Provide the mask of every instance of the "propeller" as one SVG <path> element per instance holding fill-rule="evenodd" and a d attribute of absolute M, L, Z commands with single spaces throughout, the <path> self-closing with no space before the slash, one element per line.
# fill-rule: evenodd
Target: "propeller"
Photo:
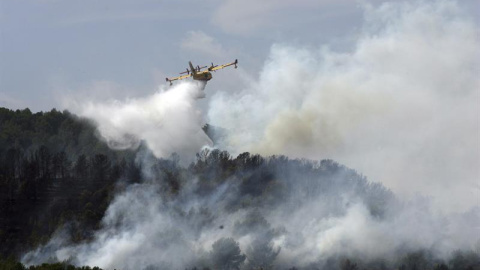
<path fill-rule="evenodd" d="M 212 62 L 210 67 L 208 68 L 210 72 L 213 68 L 214 68 L 218 66 L 219 65 L 214 65 L 213 62 Z"/>
<path fill-rule="evenodd" d="M 208 67 L 206 66 L 201 67 L 197 65 L 197 71 L 202 71 L 200 70 Z"/>
<path fill-rule="evenodd" d="M 190 74 L 190 71 L 188 69 L 188 67 L 185 72 L 178 73 L 181 74 L 186 74 L 184 73 Z"/>

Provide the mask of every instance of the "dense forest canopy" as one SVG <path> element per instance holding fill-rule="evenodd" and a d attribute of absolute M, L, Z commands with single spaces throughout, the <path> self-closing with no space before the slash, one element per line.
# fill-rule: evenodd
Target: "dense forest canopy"
<path fill-rule="evenodd" d="M 81 221 L 77 227 L 81 229 L 75 239 L 85 239 L 89 231 L 97 226 L 108 204 L 110 187 L 128 167 L 130 174 L 134 174 L 133 161 L 134 153 L 113 151 L 95 136 L 95 128 L 92 123 L 85 119 L 80 119 L 66 111 L 62 113 L 54 109 L 49 112 L 32 113 L 29 109 L 12 111 L 5 108 L 0 108 L 0 240 L 0 251 L 3 256 L 19 255 L 27 249 L 46 241 L 58 227 L 73 219 Z M 133 175 L 129 179 L 136 179 Z"/>
<path fill-rule="evenodd" d="M 9 258 L 0 260 L 0 269 L 26 269 L 17 260 L 40 265 L 29 269 L 78 269 L 69 264 L 82 265 L 88 257 L 102 256 L 100 247 L 108 246 L 120 234 L 147 236 L 138 248 L 138 260 L 131 258 L 112 262 L 110 266 L 122 269 L 197 269 L 340 269 L 480 269 L 479 251 L 459 250 L 445 258 L 439 255 L 444 243 L 436 239 L 425 245 L 411 245 L 411 241 L 392 245 L 393 258 L 380 251 L 365 253 L 356 249 L 355 243 L 329 247 L 326 257 L 318 257 L 305 231 L 326 233 L 314 223 L 325 219 L 329 222 L 347 222 L 345 226 L 350 226 L 348 217 L 359 218 L 369 226 L 397 224 L 410 213 L 394 194 L 380 184 L 369 182 L 364 176 L 332 160 L 313 161 L 277 156 L 264 157 L 248 153 L 232 157 L 228 152 L 215 149 L 204 149 L 197 154 L 196 161 L 185 167 L 179 164 L 178 156 L 174 154 L 168 159 L 155 158 L 143 144 L 136 150 L 114 151 L 96 136 L 95 124 L 65 111 L 56 111 L 32 113 L 29 109 L 14 111 L 0 107 L 0 244 L 0 257 Z M 204 130 L 211 138 L 214 128 L 210 127 Z M 190 243 L 198 243 L 203 246 L 198 250 Z M 57 251 L 63 251 L 68 257 L 59 257 Z M 286 244 L 278 245 L 279 240 Z"/>
<path fill-rule="evenodd" d="M 95 132 L 95 125 L 89 120 L 84 118 L 80 118 L 72 114 L 67 111 L 61 112 L 54 109 L 48 112 L 42 112 L 32 113 L 28 108 L 23 110 L 15 110 L 15 111 L 0 107 L 0 153 L 4 154 L 8 149 L 16 149 L 25 153 L 37 150 L 39 147 L 44 146 L 52 153 L 63 152 L 71 159 L 83 154 L 88 156 L 92 153 L 102 153 L 112 158 L 120 156 L 121 152 L 115 151 L 111 151 L 106 144 L 99 140 Z"/>

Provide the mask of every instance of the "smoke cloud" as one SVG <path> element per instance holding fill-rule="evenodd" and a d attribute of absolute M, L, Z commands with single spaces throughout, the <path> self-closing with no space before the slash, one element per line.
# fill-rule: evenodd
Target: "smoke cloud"
<path fill-rule="evenodd" d="M 402 195 L 411 195 L 418 192 L 433 197 L 437 205 L 447 211 L 465 210 L 474 205 L 478 205 L 480 158 L 478 106 L 480 83 L 480 43 L 478 27 L 453 1 L 451 1 L 382 4 L 379 8 L 366 7 L 365 24 L 351 52 L 338 53 L 327 47 L 316 49 L 299 48 L 286 45 L 274 45 L 258 80 L 251 82 L 250 87 L 236 93 L 218 92 L 210 100 L 209 122 L 225 128 L 228 133 L 219 147 L 235 153 L 246 151 L 267 155 L 278 154 L 316 159 L 330 158 L 357 169 L 375 181 L 380 181 Z"/>
<path fill-rule="evenodd" d="M 204 82 L 194 82 L 183 82 L 175 85 L 168 89 L 162 87 L 156 94 L 143 98 L 99 103 L 91 102 L 76 102 L 69 108 L 80 115 L 92 119 L 96 122 L 101 137 L 114 149 L 136 149 L 143 140 L 157 157 L 167 157 L 176 152 L 185 161 L 191 160 L 201 148 L 212 144 L 211 140 L 202 130 L 204 123 L 201 112 L 196 105 L 197 100 L 204 97 Z"/>
<path fill-rule="evenodd" d="M 235 262 L 244 269 L 276 269 L 296 266 L 308 269 L 337 269 L 337 263 L 329 266 L 329 260 L 343 256 L 367 262 L 382 260 L 393 269 L 399 259 L 410 251 L 427 250 L 437 260 L 448 260 L 456 249 L 470 250 L 480 247 L 480 240 L 476 232 L 480 223 L 480 207 L 460 215 L 446 216 L 434 210 L 427 199 L 420 197 L 414 200 L 405 202 L 398 201 L 393 194 L 378 184 L 370 183 L 350 170 L 328 161 L 318 163 L 302 161 L 287 161 L 283 158 L 273 158 L 258 167 L 241 171 L 213 187 L 209 186 L 211 181 L 217 181 L 222 176 L 209 174 L 213 179 L 204 180 L 184 172 L 178 180 L 182 187 L 179 193 L 174 196 L 165 191 L 168 185 L 158 168 L 172 172 L 183 170 L 170 161 L 156 161 L 147 155 L 142 159 L 152 161 L 144 170 L 145 181 L 139 184 L 130 185 L 118 194 L 109 207 L 102 221 L 102 228 L 95 233 L 93 241 L 72 245 L 62 230 L 48 244 L 23 256 L 23 263 L 36 264 L 50 260 L 68 260 L 79 265 L 96 265 L 106 269 L 177 269 L 211 267 L 218 269 L 234 269 Z M 268 174 L 273 174 L 275 180 L 264 180 Z M 218 266 L 225 261 L 230 267 Z M 256 195 L 257 190 L 263 190 Z"/>

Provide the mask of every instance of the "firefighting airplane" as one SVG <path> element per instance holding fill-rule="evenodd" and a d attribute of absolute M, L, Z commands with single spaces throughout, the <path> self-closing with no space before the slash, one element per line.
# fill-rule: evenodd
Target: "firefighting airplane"
<path fill-rule="evenodd" d="M 180 74 L 187 74 L 178 77 L 168 78 L 166 78 L 166 81 L 171 83 L 169 84 L 172 85 L 172 82 L 177 80 L 181 80 L 189 77 L 193 77 L 194 80 L 207 81 L 213 78 L 212 77 L 211 71 L 215 71 L 230 66 L 234 65 L 235 68 L 237 68 L 238 60 L 236 59 L 235 61 L 227 64 L 221 65 L 214 65 L 213 62 L 209 68 L 208 66 L 200 67 L 201 66 L 194 67 L 192 63 L 190 61 L 189 63 L 190 69 L 187 68 L 185 72 L 181 72 Z M 208 68 L 205 70 L 201 70 L 205 68 Z"/>

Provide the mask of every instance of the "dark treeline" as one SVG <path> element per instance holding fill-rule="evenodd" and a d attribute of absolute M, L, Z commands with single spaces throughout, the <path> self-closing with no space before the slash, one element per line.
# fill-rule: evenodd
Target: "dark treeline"
<path fill-rule="evenodd" d="M 0 257 L 0 270 L 103 270 L 98 267 L 91 267 L 87 266 L 77 267 L 73 265 L 69 264 L 65 262 L 51 263 L 50 264 L 46 263 L 39 265 L 26 267 L 26 266 L 12 258 L 7 259 L 3 260 Z"/>
<path fill-rule="evenodd" d="M 96 229 L 113 195 L 114 184 L 122 175 L 131 181 L 139 181 L 139 169 L 133 162 L 134 153 L 127 151 L 120 152 L 110 150 L 105 143 L 97 139 L 94 126 L 88 121 L 77 117 L 67 112 L 59 112 L 54 109 L 49 112 L 32 114 L 29 109 L 13 111 L 0 107 L 0 254 L 4 257 L 12 255 L 17 256 L 29 249 L 47 241 L 58 228 L 69 222 L 74 242 L 90 238 L 91 232 Z"/>
<path fill-rule="evenodd" d="M 226 151 L 214 150 L 204 150 L 197 154 L 196 161 L 186 167 L 180 166 L 178 156 L 172 155 L 170 159 L 158 159 L 152 156 L 145 147 L 132 151 L 112 151 L 95 134 L 95 128 L 93 124 L 67 112 L 56 111 L 32 113 L 27 109 L 14 111 L 0 107 L 0 259 L 0 269 L 92 269 L 88 267 L 76 268 L 66 263 L 54 263 L 27 267 L 17 262 L 22 254 L 46 243 L 59 231 L 69 233 L 67 237 L 73 244 L 89 242 L 93 239 L 95 232 L 102 229 L 102 219 L 115 194 L 125 190 L 133 184 L 162 178 L 158 196 L 182 205 L 182 190 L 189 186 L 189 195 L 207 199 L 224 183 L 234 183 L 235 191 L 222 200 L 223 211 L 232 213 L 241 209 L 274 209 L 280 205 L 290 205 L 293 209 L 309 198 L 336 196 L 330 194 L 352 193 L 368 207 L 371 215 L 380 219 L 387 215 L 387 207 L 395 202 L 394 194 L 379 184 L 368 182 L 364 176 L 331 160 L 316 162 L 306 160 L 290 159 L 284 156 L 263 157 L 246 153 L 233 157 Z M 222 269 L 238 269 L 248 261 L 248 269 L 274 269 L 273 263 L 280 251 L 271 247 L 271 242 L 276 232 L 260 214 L 252 210 L 245 221 L 236 223 L 234 232 L 238 236 L 249 234 L 261 236 L 257 246 L 243 254 L 235 240 L 231 238 L 219 238 L 212 246 L 210 261 Z M 395 264 L 396 269 L 409 270 L 429 269 L 444 270 L 480 269 L 479 258 L 476 253 L 459 251 L 448 261 L 440 261 L 427 251 L 420 250 L 403 254 Z M 359 269 L 391 269 L 392 265 L 382 261 L 366 262 L 359 258 L 332 258 L 332 269 L 352 270 Z M 180 213 L 178 217 L 186 224 L 201 231 L 202 226 L 210 226 L 214 215 L 207 209 L 197 209 L 197 212 Z M 148 157 L 149 162 L 138 163 L 135 159 L 139 157 Z M 193 187 L 190 180 L 199 179 Z M 332 197 L 331 201 L 338 201 L 338 197 Z M 297 269 L 288 266 L 281 269 Z M 144 175 L 145 170 L 149 172 L 149 176 Z M 147 164 L 149 168 L 141 168 Z"/>
<path fill-rule="evenodd" d="M 30 152 L 37 149 L 43 145 L 52 153 L 64 152 L 71 161 L 75 157 L 83 154 L 89 156 L 93 153 L 101 153 L 105 154 L 111 158 L 119 156 L 118 152 L 109 150 L 107 145 L 103 142 L 98 140 L 95 134 L 95 127 L 89 120 L 77 117 L 67 111 L 61 112 L 54 109 L 49 112 L 44 112 L 32 113 L 29 109 L 19 110 L 15 111 L 0 107 L 0 153 L 4 154 L 10 149 L 18 149 L 25 153 Z"/>

